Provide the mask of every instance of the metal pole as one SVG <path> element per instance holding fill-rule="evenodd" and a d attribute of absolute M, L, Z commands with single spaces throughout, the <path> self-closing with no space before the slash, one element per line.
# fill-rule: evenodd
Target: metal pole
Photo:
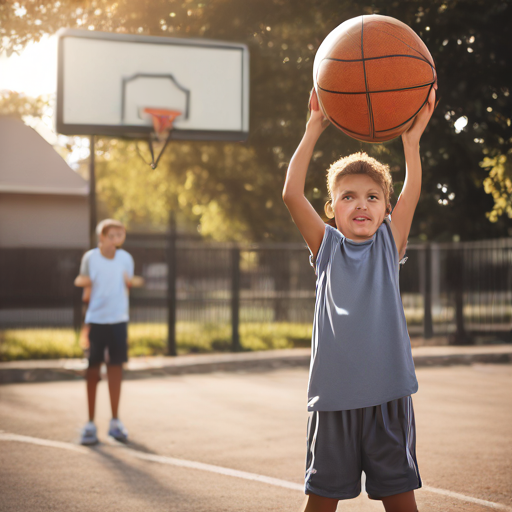
<path fill-rule="evenodd" d="M 95 248 L 97 244 L 95 231 L 97 223 L 96 209 L 96 189 L 95 166 L 95 142 L 94 135 L 90 135 L 90 145 L 89 182 L 89 204 L 90 214 L 89 219 L 90 249 Z"/>
<path fill-rule="evenodd" d="M 169 356 L 177 356 L 176 343 L 176 253 L 176 224 L 174 210 L 172 209 L 170 213 L 169 226 L 169 232 L 167 258 L 167 266 L 168 270 L 167 279 L 167 298 L 168 320 L 168 335 L 167 352 Z"/>
<path fill-rule="evenodd" d="M 423 296 L 424 308 L 424 338 L 427 339 L 432 338 L 433 334 L 432 304 L 432 277 L 431 266 L 432 268 L 431 259 L 431 245 L 427 244 L 424 249 L 424 290 Z"/>
<path fill-rule="evenodd" d="M 455 309 L 456 331 L 450 338 L 450 344 L 455 345 L 473 344 L 472 336 L 465 330 L 464 313 L 463 311 L 464 307 L 464 249 L 456 249 L 451 252 L 453 252 L 454 262 L 453 266 L 454 276 L 454 305 Z"/>
<path fill-rule="evenodd" d="M 239 332 L 239 319 L 240 297 L 240 248 L 234 247 L 231 251 L 232 278 L 231 287 L 231 312 L 232 334 L 232 351 L 236 352 L 241 350 Z"/>

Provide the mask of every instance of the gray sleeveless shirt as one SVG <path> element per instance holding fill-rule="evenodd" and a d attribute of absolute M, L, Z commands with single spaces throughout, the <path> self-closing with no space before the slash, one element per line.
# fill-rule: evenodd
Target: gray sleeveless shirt
<path fill-rule="evenodd" d="M 386 218 L 371 240 L 355 242 L 347 238 L 338 230 L 328 225 L 314 265 L 317 277 L 315 314 L 313 326 L 312 347 L 308 393 L 308 411 L 329 411 L 362 408 L 381 404 L 416 392 L 418 387 L 404 312 L 399 289 L 399 267 L 398 254 L 389 223 Z"/>

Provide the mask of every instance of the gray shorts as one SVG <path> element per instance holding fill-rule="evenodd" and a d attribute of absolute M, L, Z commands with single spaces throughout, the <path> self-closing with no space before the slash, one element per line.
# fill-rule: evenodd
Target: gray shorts
<path fill-rule="evenodd" d="M 411 397 L 407 396 L 377 406 L 341 411 L 317 411 L 310 413 L 308 424 L 305 492 L 339 500 L 356 498 L 361 493 L 361 474 L 364 470 L 366 477 L 366 489 L 371 499 L 378 499 L 420 488 L 422 485 L 415 453 L 415 426 L 413 406 Z"/>

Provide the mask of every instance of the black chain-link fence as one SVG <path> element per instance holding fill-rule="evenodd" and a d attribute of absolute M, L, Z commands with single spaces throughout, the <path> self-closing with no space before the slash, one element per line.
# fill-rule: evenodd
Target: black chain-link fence
<path fill-rule="evenodd" d="M 315 295 L 315 274 L 309 263 L 309 253 L 303 244 L 232 245 L 174 240 L 168 235 L 140 235 L 130 234 L 124 248 L 131 253 L 136 263 L 136 274 L 144 276 L 145 287 L 131 290 L 131 323 L 159 328 L 157 336 L 180 343 L 180 337 L 192 336 L 192 326 L 208 325 L 208 337 L 224 339 L 227 331 L 235 349 L 239 348 L 239 331 L 247 324 L 269 324 L 273 323 L 310 324 L 313 318 Z M 415 245 L 408 247 L 408 260 L 401 270 L 400 282 L 404 307 L 411 336 L 450 336 L 453 343 L 469 343 L 478 335 L 494 334 L 503 341 L 511 341 L 512 319 L 512 240 Z M 82 314 L 81 291 L 73 286 L 83 252 L 75 249 L 59 249 L 1 248 L 0 253 L 0 330 L 13 329 L 74 327 L 79 329 Z"/>

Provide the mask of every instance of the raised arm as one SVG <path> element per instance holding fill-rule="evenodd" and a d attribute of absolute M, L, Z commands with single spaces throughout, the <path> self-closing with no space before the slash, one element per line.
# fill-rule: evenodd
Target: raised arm
<path fill-rule="evenodd" d="M 435 106 L 435 92 L 433 88 L 430 93 L 428 101 L 420 112 L 416 117 L 412 125 L 407 131 L 402 134 L 402 138 L 406 163 L 406 175 L 403 188 L 396 205 L 391 215 L 391 228 L 400 259 L 405 253 L 406 245 L 415 210 L 421 193 L 422 169 L 419 148 L 419 144 L 421 136 L 431 117 Z"/>
<path fill-rule="evenodd" d="M 310 102 L 311 115 L 306 126 L 306 131 L 289 164 L 283 191 L 283 199 L 293 219 L 315 258 L 320 247 L 325 231 L 325 225 L 321 218 L 304 195 L 305 181 L 308 168 L 316 142 L 329 123 L 319 108 L 315 92 L 313 90 Z"/>

